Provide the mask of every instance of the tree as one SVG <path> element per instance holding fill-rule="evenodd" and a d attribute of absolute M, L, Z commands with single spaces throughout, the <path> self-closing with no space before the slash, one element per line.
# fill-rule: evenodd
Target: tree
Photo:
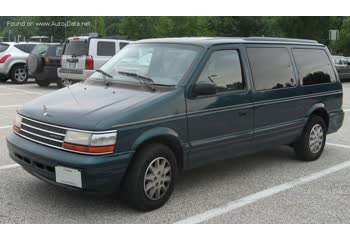
<path fill-rule="evenodd" d="M 121 21 L 119 25 L 119 31 L 122 35 L 127 36 L 132 39 L 136 39 L 149 38 L 155 37 L 155 22 L 157 21 L 157 17 L 143 17 L 139 16 L 141 17 L 124 17 Z"/>
<path fill-rule="evenodd" d="M 344 54 L 349 56 L 350 54 L 350 17 L 348 17 L 344 18 L 341 28 L 340 33 L 340 35 L 339 44 L 342 49 Z"/>
<path fill-rule="evenodd" d="M 174 17 L 161 17 L 157 18 L 156 25 L 156 36 L 159 37 L 174 37 L 197 36 L 202 35 L 200 26 L 200 21 L 198 17 L 180 17 L 176 16 Z"/>

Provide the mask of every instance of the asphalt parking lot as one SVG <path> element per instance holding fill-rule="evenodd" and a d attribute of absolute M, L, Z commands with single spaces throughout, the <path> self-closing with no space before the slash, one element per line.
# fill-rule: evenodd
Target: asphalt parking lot
<path fill-rule="evenodd" d="M 343 83 L 344 93 L 344 103 L 343 108 L 346 112 L 344 124 L 340 131 L 328 136 L 324 153 L 318 161 L 307 163 L 295 160 L 294 152 L 289 147 L 283 147 L 267 150 L 258 154 L 213 164 L 184 173 L 179 179 L 175 190 L 169 202 L 163 208 L 147 213 L 143 213 L 130 209 L 114 195 L 102 195 L 74 192 L 50 185 L 32 176 L 16 165 L 8 155 L 6 144 L 6 137 L 11 131 L 11 123 L 17 108 L 31 100 L 56 90 L 56 86 L 41 88 L 32 82 L 24 85 L 16 85 L 8 83 L 0 83 L 0 223 L 188 223 L 350 223 L 350 82 Z"/>

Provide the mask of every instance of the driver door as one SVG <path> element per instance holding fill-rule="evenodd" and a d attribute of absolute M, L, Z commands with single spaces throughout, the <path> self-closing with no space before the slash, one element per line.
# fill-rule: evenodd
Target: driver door
<path fill-rule="evenodd" d="M 242 50 L 238 46 L 221 46 L 213 48 L 207 55 L 207 60 L 202 70 L 197 79 L 192 85 L 192 89 L 195 84 L 201 82 L 211 82 L 215 84 L 217 92 L 213 95 L 193 97 L 190 89 L 189 96 L 186 100 L 188 117 L 188 134 L 190 147 L 190 151 L 188 161 L 188 168 L 197 167 L 209 161 L 213 161 L 221 159 L 226 159 L 247 151 L 251 142 L 253 134 L 253 105 L 251 99 L 251 94 L 249 84 L 246 78 L 247 74 L 242 67 Z"/>

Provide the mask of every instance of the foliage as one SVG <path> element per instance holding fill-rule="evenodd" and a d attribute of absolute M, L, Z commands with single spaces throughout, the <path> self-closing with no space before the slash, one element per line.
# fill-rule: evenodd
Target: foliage
<path fill-rule="evenodd" d="M 289 16 L 283 17 L 275 16 L 269 17 L 239 16 L 222 16 L 224 17 L 210 16 L 191 17 L 187 16 L 161 16 L 157 17 L 143 16 L 115 17 L 111 16 L 107 17 L 97 17 L 91 16 L 87 17 L 79 16 L 55 17 L 34 17 L 26 16 L 24 17 L 0 17 L 0 36 L 8 37 L 9 27 L 12 31 L 12 40 L 14 35 L 20 35 L 28 37 L 35 35 L 41 35 L 52 36 L 57 40 L 61 40 L 73 35 L 86 34 L 90 32 L 97 32 L 100 34 L 110 36 L 122 36 L 132 39 L 137 39 L 163 37 L 206 36 L 228 36 L 232 37 L 241 36 L 263 36 L 284 37 L 313 39 L 328 45 L 331 49 L 335 50 L 335 42 L 328 41 L 328 33 L 330 29 L 340 29 L 340 39 L 337 45 L 338 50 L 350 56 L 350 17 L 338 17 L 332 16 L 328 17 L 314 16 L 310 17 L 302 16 Z M 87 25 L 62 27 L 62 26 L 24 26 L 7 27 L 7 21 L 18 22 L 84 22 L 90 23 Z"/>

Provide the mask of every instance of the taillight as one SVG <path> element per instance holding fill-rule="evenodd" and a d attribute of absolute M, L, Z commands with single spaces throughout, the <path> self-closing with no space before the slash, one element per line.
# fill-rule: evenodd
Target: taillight
<path fill-rule="evenodd" d="M 86 58 L 86 62 L 85 69 L 88 70 L 93 70 L 94 68 L 94 61 L 92 56 L 87 56 Z"/>
<path fill-rule="evenodd" d="M 45 65 L 49 65 L 50 63 L 50 59 L 47 57 L 45 57 Z"/>
<path fill-rule="evenodd" d="M 0 59 L 0 63 L 5 63 L 7 59 L 11 57 L 11 54 L 8 54 L 4 56 Z"/>

